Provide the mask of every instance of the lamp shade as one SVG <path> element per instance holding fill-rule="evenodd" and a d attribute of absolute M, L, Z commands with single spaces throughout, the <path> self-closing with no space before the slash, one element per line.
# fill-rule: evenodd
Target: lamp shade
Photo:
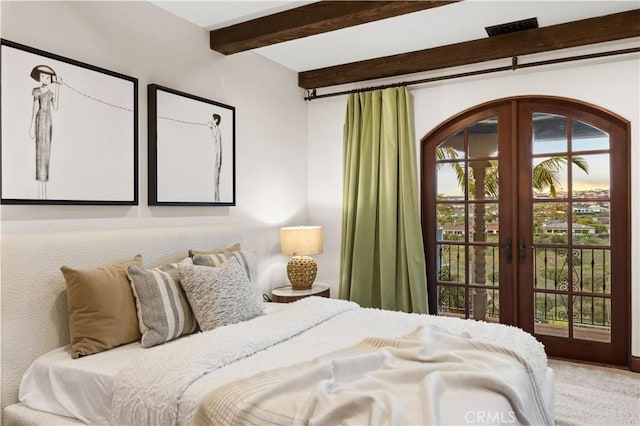
<path fill-rule="evenodd" d="M 293 256 L 307 256 L 322 253 L 323 245 L 322 226 L 298 226 L 296 227 L 285 227 L 281 228 L 280 233 L 281 253 Z"/>

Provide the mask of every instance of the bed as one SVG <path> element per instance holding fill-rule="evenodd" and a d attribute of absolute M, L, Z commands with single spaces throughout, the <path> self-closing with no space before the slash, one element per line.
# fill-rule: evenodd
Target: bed
<path fill-rule="evenodd" d="M 210 226 L 193 228 L 131 229 L 59 234 L 3 236 L 3 424 L 213 424 L 284 423 L 347 424 L 496 424 L 500 423 L 553 424 L 553 372 L 547 365 L 543 347 L 534 338 L 518 329 L 501 325 L 363 308 L 349 301 L 312 297 L 289 304 L 260 303 L 261 315 L 213 329 L 186 334 L 146 349 L 137 341 L 72 360 L 64 313 L 64 284 L 58 266 L 70 263 L 92 265 L 121 260 L 123 253 L 144 253 L 144 264 L 155 265 L 182 261 L 188 249 L 230 245 L 244 240 L 241 227 Z M 24 307 L 40 302 L 43 314 L 32 319 L 35 336 L 26 336 L 18 323 L 32 317 Z M 25 271 L 25 258 L 46 252 L 46 260 L 37 268 Z"/>

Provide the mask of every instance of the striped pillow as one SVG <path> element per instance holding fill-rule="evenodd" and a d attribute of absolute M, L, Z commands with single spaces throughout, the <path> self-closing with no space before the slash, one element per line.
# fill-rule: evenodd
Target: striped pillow
<path fill-rule="evenodd" d="M 257 257 L 255 251 L 232 251 L 228 252 L 212 253 L 209 254 L 197 255 L 193 257 L 193 264 L 196 265 L 217 267 L 235 258 L 242 267 L 252 284 L 257 287 Z"/>
<path fill-rule="evenodd" d="M 195 332 L 198 326 L 179 280 L 178 264 L 168 264 L 154 269 L 145 269 L 132 265 L 127 268 L 127 272 L 136 301 L 139 327 L 142 335 L 141 343 L 142 347 L 147 348 L 172 340 L 181 336 Z"/>
<path fill-rule="evenodd" d="M 228 247 L 224 248 L 213 249 L 206 251 L 202 251 L 191 249 L 188 250 L 188 256 L 192 258 L 197 255 L 203 255 L 220 253 L 240 251 L 241 247 L 239 243 L 236 243 Z"/>

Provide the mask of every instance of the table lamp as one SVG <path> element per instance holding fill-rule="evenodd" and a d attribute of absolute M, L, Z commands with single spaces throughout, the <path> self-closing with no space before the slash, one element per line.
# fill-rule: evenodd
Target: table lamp
<path fill-rule="evenodd" d="M 291 284 L 293 289 L 298 290 L 311 288 L 315 279 L 317 272 L 317 264 L 311 255 L 322 253 L 322 226 L 298 226 L 296 227 L 284 227 L 280 229 L 281 253 L 292 256 L 287 265 L 287 275 Z"/>

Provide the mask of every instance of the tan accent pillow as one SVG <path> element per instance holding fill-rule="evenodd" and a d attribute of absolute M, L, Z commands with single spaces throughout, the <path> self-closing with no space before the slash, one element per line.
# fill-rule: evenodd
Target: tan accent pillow
<path fill-rule="evenodd" d="M 88 269 L 75 269 L 68 266 L 62 266 L 61 270 L 66 282 L 67 291 L 68 319 L 72 350 L 71 354 L 72 358 L 93 354 L 118 346 L 136 341 L 141 338 L 137 317 L 135 301 L 127 275 L 127 267 L 131 265 L 142 266 L 142 255 L 137 255 L 133 259 L 114 264 Z"/>
<path fill-rule="evenodd" d="M 221 253 L 234 252 L 241 251 L 241 247 L 239 243 L 237 243 L 233 245 L 226 248 L 222 248 L 214 249 L 207 251 L 189 250 L 188 252 L 188 256 L 191 257 L 198 255 L 216 254 Z"/>

